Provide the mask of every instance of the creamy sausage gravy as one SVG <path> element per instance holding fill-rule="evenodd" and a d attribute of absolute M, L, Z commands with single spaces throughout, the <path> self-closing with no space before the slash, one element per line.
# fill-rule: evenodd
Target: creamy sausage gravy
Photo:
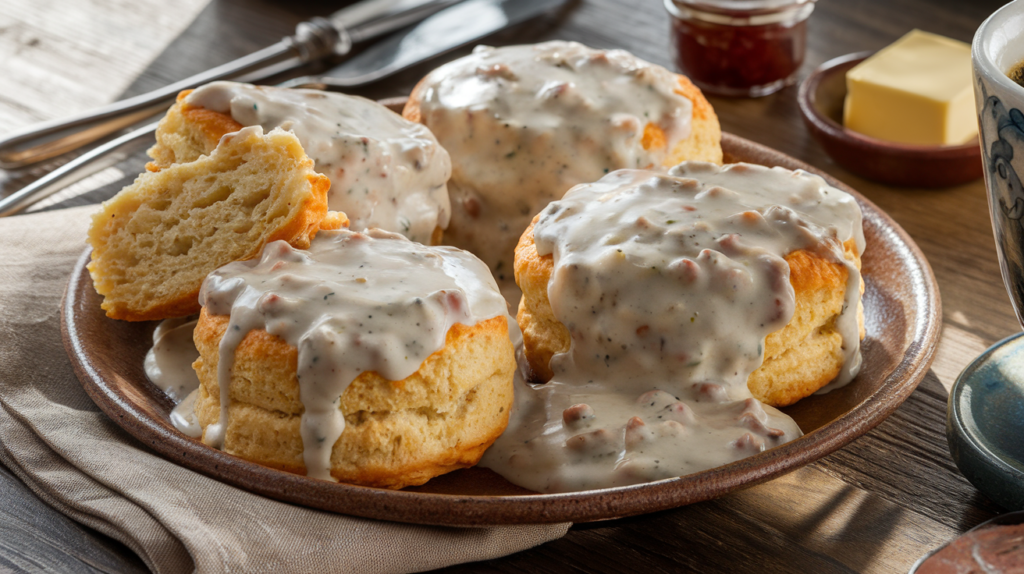
<path fill-rule="evenodd" d="M 555 41 L 540 44 L 498 48 L 478 47 L 472 54 L 434 70 L 424 81 L 420 96 L 421 121 L 430 128 L 452 156 L 453 176 L 448 188 L 452 197 L 452 221 L 445 235 L 445 242 L 474 252 L 489 265 L 500 282 L 512 280 L 513 248 L 535 214 L 575 184 L 593 182 L 614 169 L 662 167 L 668 149 L 689 136 L 693 104 L 677 92 L 677 79 L 672 73 L 621 50 L 595 50 L 574 42 Z M 643 144 L 646 125 L 659 126 L 668 144 L 646 150 Z"/>
<path fill-rule="evenodd" d="M 427 247 L 390 232 L 372 229 L 364 233 L 348 231 L 320 231 L 308 251 L 295 249 L 282 241 L 267 244 L 259 260 L 231 263 L 207 276 L 199 297 L 208 314 L 231 316 L 220 344 L 218 370 L 221 407 L 219 421 L 206 427 L 203 442 L 223 449 L 229 403 L 228 384 L 238 345 L 251 330 L 263 329 L 298 349 L 298 377 L 303 410 L 301 430 L 307 476 L 330 480 L 331 449 L 344 430 L 345 422 L 339 407 L 341 395 L 351 382 L 364 371 L 373 371 L 390 380 L 401 380 L 413 374 L 427 357 L 444 346 L 448 330 L 455 322 L 469 325 L 507 313 L 507 306 L 486 266 L 470 254 L 450 247 Z"/>
<path fill-rule="evenodd" d="M 359 230 L 375 227 L 399 233 L 417 242 L 429 243 L 435 229 L 447 227 L 451 211 L 446 184 L 451 172 L 450 157 L 427 128 L 407 121 L 379 104 L 363 98 L 315 90 L 287 89 L 221 81 L 203 85 L 185 98 L 187 104 L 227 114 L 244 126 L 261 125 L 266 131 L 278 127 L 294 132 L 307 154 L 314 160 L 316 170 L 330 178 L 329 209 L 344 212 L 350 219 L 352 228 Z"/>
<path fill-rule="evenodd" d="M 195 317 L 166 319 L 158 325 L 153 334 L 153 345 L 147 353 L 144 363 L 144 369 L 149 380 L 162 390 L 176 405 L 170 415 L 171 421 L 178 430 L 190 437 L 197 438 L 201 435 L 202 430 L 194 414 L 194 402 L 199 380 L 191 364 L 200 356 L 193 342 L 193 332 L 197 321 Z"/>
<path fill-rule="evenodd" d="M 199 380 L 191 365 L 200 356 L 193 343 L 193 331 L 196 324 L 196 317 L 166 319 L 159 324 L 153 333 L 153 345 L 147 353 L 144 362 L 144 367 L 147 377 L 169 397 L 176 405 L 199 386 Z"/>
<path fill-rule="evenodd" d="M 553 312 L 571 334 L 571 350 L 552 358 L 553 381 L 543 385 L 520 384 L 510 426 L 481 461 L 518 485 L 546 493 L 610 487 L 680 476 L 725 464 L 796 438 L 802 433 L 790 417 L 754 399 L 746 387 L 747 377 L 762 364 L 765 336 L 785 326 L 793 316 L 794 296 L 784 255 L 801 248 L 847 267 L 846 304 L 835 325 L 844 340 L 845 364 L 836 383 L 849 382 L 860 366 L 858 316 L 860 275 L 855 264 L 844 257 L 843 243 L 853 238 L 859 254 L 864 248 L 860 209 L 852 197 L 807 173 L 742 164 L 723 167 L 691 161 L 663 173 L 634 170 L 617 171 L 592 184 L 578 186 L 542 211 L 533 231 L 538 253 L 553 256 L 554 268 L 547 290 Z"/>

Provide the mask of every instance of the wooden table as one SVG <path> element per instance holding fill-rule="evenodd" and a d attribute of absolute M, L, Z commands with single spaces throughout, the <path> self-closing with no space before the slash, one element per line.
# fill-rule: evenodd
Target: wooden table
<path fill-rule="evenodd" d="M 1001 511 L 960 475 L 950 458 L 944 433 L 947 393 L 960 370 L 990 344 L 1019 330 L 999 275 L 982 180 L 942 190 L 897 189 L 862 180 L 834 164 L 806 132 L 796 107 L 796 87 L 754 101 L 711 98 L 725 130 L 759 142 L 815 165 L 857 189 L 900 222 L 926 254 L 937 276 L 943 300 L 944 330 L 934 365 L 911 398 L 881 425 L 837 453 L 779 479 L 705 503 L 629 519 L 574 526 L 565 538 L 510 557 L 448 569 L 454 572 L 676 571 L 725 572 L 905 572 L 920 555 Z M 104 0 L 75 3 L 76 9 L 45 10 L 47 4 L 13 0 L 0 8 L 0 131 L 151 89 L 259 48 L 290 32 L 297 21 L 338 8 L 336 3 L 307 2 L 297 7 L 269 0 L 192 0 L 171 8 L 150 0 L 127 4 Z M 810 20 L 807 57 L 801 76 L 825 60 L 851 52 L 880 48 L 915 27 L 970 42 L 976 28 L 1002 2 L 947 0 L 821 0 Z M 0 572 L 29 560 L 42 571 L 137 571 L 145 568 L 126 548 L 55 513 L 0 466 Z M 544 17 L 488 40 L 497 45 L 557 38 L 577 40 L 596 47 L 622 47 L 658 64 L 670 65 L 667 18 L 660 0 L 583 0 L 559 15 Z M 433 63 L 361 91 L 369 97 L 402 96 Z M 94 190 L 53 207 L 99 201 L 116 191 L 117 183 L 93 180 Z M 0 173 L 0 194 L 9 194 L 42 172 Z M 108 41 L 111 22 L 123 29 L 123 43 Z M 94 86 L 125 86 L 122 93 L 105 94 Z"/>

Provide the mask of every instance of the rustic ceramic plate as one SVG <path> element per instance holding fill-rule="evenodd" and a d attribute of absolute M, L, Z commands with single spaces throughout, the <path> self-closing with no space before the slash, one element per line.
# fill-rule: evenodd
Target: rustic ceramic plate
<path fill-rule="evenodd" d="M 824 176 L 831 184 L 855 195 L 863 208 L 867 249 L 863 258 L 864 300 L 867 337 L 863 344 L 864 370 L 846 387 L 821 396 L 812 396 L 786 410 L 807 434 L 793 442 L 728 465 L 692 475 L 621 488 L 552 495 L 536 494 L 514 486 L 487 469 L 472 468 L 441 476 L 420 487 L 394 491 L 332 483 L 278 471 L 228 455 L 177 432 L 168 420 L 172 402 L 144 377 L 143 362 L 156 323 L 131 323 L 106 319 L 87 272 L 88 250 L 83 254 L 70 278 L 62 310 L 64 346 L 87 393 L 116 423 L 167 459 L 222 481 L 277 499 L 345 514 L 405 522 L 444 525 L 482 525 L 594 521 L 652 512 L 705 500 L 782 475 L 837 450 L 879 423 L 908 397 L 928 370 L 938 340 L 941 312 L 939 296 L 933 274 L 922 253 L 902 229 L 874 205 L 849 188 L 794 158 L 727 133 L 722 141 L 727 160 L 806 170 Z"/>

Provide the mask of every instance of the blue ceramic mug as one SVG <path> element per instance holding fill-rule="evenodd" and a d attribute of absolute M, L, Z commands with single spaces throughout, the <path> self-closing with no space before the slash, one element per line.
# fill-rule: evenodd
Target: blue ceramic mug
<path fill-rule="evenodd" d="M 975 96 L 979 117 L 981 147 L 990 211 L 1003 279 L 1019 320 L 1024 326 L 1024 185 L 1024 89 L 1006 75 L 1024 60 L 1024 0 L 1016 0 L 997 11 L 979 27 L 972 45 Z M 992 500 L 1008 509 L 1024 509 L 1024 449 L 1021 445 L 1024 420 L 1024 334 L 1018 334 L 995 345 L 968 366 L 956 381 L 950 393 L 947 421 L 947 436 L 952 457 L 965 476 Z"/>
<path fill-rule="evenodd" d="M 1024 326 L 1024 185 L 1024 88 L 1010 79 L 1007 73 L 1024 60 L 1024 0 L 1016 0 L 992 14 L 979 28 L 972 43 L 972 59 L 976 106 L 979 114 L 980 137 L 990 212 L 1004 282 L 1019 319 Z"/>

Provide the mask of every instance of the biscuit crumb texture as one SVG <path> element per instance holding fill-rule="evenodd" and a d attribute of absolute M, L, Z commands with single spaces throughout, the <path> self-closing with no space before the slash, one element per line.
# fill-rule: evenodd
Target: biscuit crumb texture
<path fill-rule="evenodd" d="M 184 163 L 194 161 L 201 156 L 210 154 L 223 135 L 241 130 L 243 126 L 229 115 L 198 107 L 189 106 L 184 100 L 194 90 L 186 90 L 179 93 L 176 103 L 171 107 L 159 123 L 155 135 L 157 143 L 146 152 L 154 160 L 145 165 L 148 171 L 158 171 L 176 163 Z"/>
<path fill-rule="evenodd" d="M 313 161 L 308 158 L 294 135 L 277 129 L 265 135 L 258 126 L 225 136 L 211 154 L 191 162 L 175 164 L 156 172 L 144 173 L 95 213 L 87 239 L 93 250 L 88 267 L 108 317 L 133 321 L 154 320 L 199 313 L 198 293 L 205 275 L 228 262 L 256 258 L 266 243 L 281 239 L 298 248 L 307 248 L 317 230 L 342 227 L 348 222 L 342 214 L 328 215 L 327 200 L 330 179 L 313 171 Z"/>

